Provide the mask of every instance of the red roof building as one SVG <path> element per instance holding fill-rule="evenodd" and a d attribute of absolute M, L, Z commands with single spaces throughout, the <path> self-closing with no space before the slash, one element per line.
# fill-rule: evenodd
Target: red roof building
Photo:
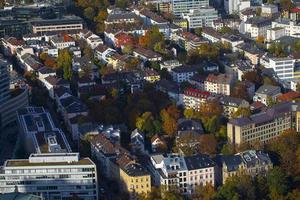
<path fill-rule="evenodd" d="M 117 48 L 121 48 L 122 46 L 129 45 L 133 45 L 134 43 L 133 37 L 125 33 L 121 32 L 122 33 L 117 33 L 119 34 L 115 35 L 115 41 L 114 41 L 116 49 Z"/>

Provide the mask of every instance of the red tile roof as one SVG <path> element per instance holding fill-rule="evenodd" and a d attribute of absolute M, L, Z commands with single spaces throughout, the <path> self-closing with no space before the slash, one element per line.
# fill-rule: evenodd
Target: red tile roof
<path fill-rule="evenodd" d="M 189 88 L 185 90 L 184 93 L 184 94 L 188 96 L 192 96 L 198 98 L 207 98 L 211 95 L 210 92 L 198 90 L 198 89 Z"/>
<path fill-rule="evenodd" d="M 287 101 L 291 101 L 295 99 L 300 98 L 300 94 L 299 92 L 291 91 L 292 92 L 288 92 L 281 95 L 277 98 L 279 102 L 280 100 L 280 102 Z"/>

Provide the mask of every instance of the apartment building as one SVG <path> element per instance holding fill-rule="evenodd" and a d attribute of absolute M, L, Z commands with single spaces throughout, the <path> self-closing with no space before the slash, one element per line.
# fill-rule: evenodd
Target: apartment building
<path fill-rule="evenodd" d="M 189 29 L 192 29 L 206 27 L 212 27 L 213 25 L 213 21 L 219 19 L 218 12 L 215 8 L 211 7 L 199 7 L 198 9 L 192 10 L 191 10 L 187 13 L 182 15 L 182 18 L 187 20 Z"/>
<path fill-rule="evenodd" d="M 275 28 L 268 29 L 267 32 L 267 38 L 266 38 L 268 42 L 273 42 L 271 41 L 277 40 L 284 36 L 286 36 L 286 32 L 285 28 L 281 27 L 273 27 Z"/>
<path fill-rule="evenodd" d="M 210 92 L 198 90 L 198 89 L 189 88 L 184 91 L 183 98 L 183 106 L 188 109 L 192 109 L 198 111 L 199 111 L 201 106 L 208 101 L 208 100 L 213 98 Z"/>
<path fill-rule="evenodd" d="M 273 164 L 268 154 L 261 151 L 252 150 L 248 150 L 248 151 L 238 153 L 234 155 L 222 155 L 217 158 L 219 167 L 221 168 L 220 173 L 222 173 L 218 177 L 219 184 L 225 184 L 228 178 L 233 176 L 242 175 L 246 174 L 254 177 L 255 176 L 259 174 L 264 175 L 272 168 L 273 168 Z"/>
<path fill-rule="evenodd" d="M 151 161 L 151 166 L 154 176 L 154 183 L 159 186 L 165 186 L 166 190 L 171 191 L 175 189 L 180 191 L 180 193 L 188 195 L 193 194 L 198 186 L 204 186 L 207 184 L 215 185 L 215 162 L 210 159 L 208 155 L 201 154 L 197 155 L 189 156 L 180 156 L 177 154 L 168 154 L 166 157 L 160 154 L 149 157 Z"/>
<path fill-rule="evenodd" d="M 40 196 L 45 200 L 62 199 L 71 199 L 75 196 L 84 200 L 98 200 L 98 186 L 96 166 L 89 158 L 79 158 L 79 153 L 48 153 L 46 154 L 31 154 L 28 159 L 17 159 L 7 160 L 1 168 L 0 173 L 0 193 L 10 193 L 16 191 L 23 193 L 28 193 Z"/>
<path fill-rule="evenodd" d="M 46 112 L 43 107 L 28 107 L 21 109 L 17 112 L 18 124 L 22 139 L 25 145 L 26 149 L 29 153 L 39 153 L 37 154 L 46 153 L 64 153 L 71 152 L 71 148 L 68 142 L 64 133 L 60 129 L 56 127 L 49 112 Z"/>
<path fill-rule="evenodd" d="M 246 100 L 238 98 L 228 96 L 224 96 L 219 99 L 219 101 L 220 103 L 223 108 L 223 115 L 227 117 L 227 118 L 231 118 L 236 111 L 240 108 L 249 108 L 250 106 L 249 102 L 246 101 Z"/>
<path fill-rule="evenodd" d="M 172 76 L 173 80 L 174 81 L 178 83 L 184 82 L 185 81 L 189 81 L 191 77 L 198 73 L 199 67 L 195 66 L 182 66 L 178 67 L 172 68 L 170 72 Z"/>
<path fill-rule="evenodd" d="M 251 3 L 250 0 L 224 0 L 224 7 L 225 11 L 229 14 L 237 14 L 242 10 L 246 8 L 247 8 L 251 7 Z"/>
<path fill-rule="evenodd" d="M 197 10 L 202 7 L 208 7 L 209 5 L 209 0 L 172 0 L 172 10 L 174 15 L 179 17 L 183 14 L 186 14 L 190 12 L 190 10 Z"/>
<path fill-rule="evenodd" d="M 255 102 L 257 101 L 262 103 L 266 105 L 268 105 L 269 102 L 267 101 L 273 100 L 271 101 L 276 101 L 276 98 L 281 95 L 281 88 L 278 86 L 268 85 L 264 84 L 266 85 L 262 85 L 255 93 L 254 98 L 253 96 L 253 101 Z"/>
<path fill-rule="evenodd" d="M 65 16 L 65 17 L 58 19 L 45 19 L 35 20 L 31 22 L 32 30 L 33 33 L 47 33 L 52 32 L 71 31 L 79 31 L 83 29 L 84 27 L 83 21 L 81 18 L 73 16 Z"/>
<path fill-rule="evenodd" d="M 273 69 L 278 77 L 280 79 L 286 81 L 291 81 L 294 77 L 295 59 L 294 59 L 287 57 L 285 58 L 269 58 L 269 65 L 268 67 Z"/>
<path fill-rule="evenodd" d="M 192 50 L 197 50 L 201 45 L 206 44 L 209 42 L 202 39 L 196 35 L 192 33 L 188 32 L 182 32 L 177 35 L 177 38 L 179 46 L 183 48 L 188 52 Z"/>
<path fill-rule="evenodd" d="M 300 108 L 298 104 L 289 102 L 285 102 L 274 105 L 266 110 L 266 111 L 255 114 L 248 117 L 242 117 L 235 119 L 230 120 L 227 124 L 227 132 L 228 138 L 231 143 L 239 145 L 245 143 L 251 143 L 258 142 L 265 143 L 277 137 L 284 131 L 288 129 L 298 127 L 298 119 L 296 122 L 295 118 L 297 110 Z"/>
<path fill-rule="evenodd" d="M 287 19 L 281 18 L 278 19 L 272 22 L 272 28 L 275 28 L 280 27 L 285 29 L 285 34 L 288 36 L 295 36 L 299 34 L 300 34 L 300 26 L 298 22 Z"/>
<path fill-rule="evenodd" d="M 232 77 L 225 74 L 213 75 L 215 74 L 210 74 L 206 79 L 204 82 L 204 86 L 205 90 L 206 91 L 217 94 L 230 95 L 230 91 L 233 83 L 233 79 Z"/>
<path fill-rule="evenodd" d="M 267 37 L 267 30 L 271 28 L 272 26 L 272 21 L 270 18 L 254 17 L 253 18 L 249 18 L 245 23 L 245 32 L 249 34 L 251 38 L 256 38 L 259 36 L 261 36 L 265 38 Z"/>

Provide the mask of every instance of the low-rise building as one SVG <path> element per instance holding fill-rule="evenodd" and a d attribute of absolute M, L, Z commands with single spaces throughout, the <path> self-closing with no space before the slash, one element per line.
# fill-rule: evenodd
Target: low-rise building
<path fill-rule="evenodd" d="M 218 157 L 219 164 L 221 169 L 221 176 L 219 176 L 219 183 L 224 184 L 226 183 L 226 181 L 229 177 L 241 175 L 249 175 L 253 177 L 259 174 L 264 175 L 272 168 L 273 168 L 273 164 L 268 154 L 261 151 L 249 150 L 244 152 L 238 153 L 234 155 L 226 155 Z"/>
<path fill-rule="evenodd" d="M 144 62 L 149 61 L 160 61 L 162 60 L 162 56 L 160 54 L 153 51 L 152 50 L 139 47 L 133 50 L 133 55 L 138 58 L 142 59 Z"/>
<path fill-rule="evenodd" d="M 222 96 L 219 101 L 221 105 L 223 108 L 223 115 L 227 117 L 227 118 L 231 118 L 236 111 L 240 108 L 249 108 L 250 106 L 249 102 L 246 101 L 246 100 L 238 98 L 227 96 Z"/>
<path fill-rule="evenodd" d="M 210 99 L 212 99 L 212 95 L 209 93 L 211 92 L 203 91 L 196 89 L 189 88 L 184 91 L 183 98 L 183 106 L 188 109 L 192 109 L 198 111 L 201 109 L 199 108 Z"/>
<path fill-rule="evenodd" d="M 206 91 L 216 94 L 230 95 L 231 89 L 233 83 L 233 79 L 232 77 L 225 74 L 213 75 L 215 74 L 210 74 L 206 79 L 204 83 L 205 92 Z"/>
<path fill-rule="evenodd" d="M 266 40 L 269 42 L 273 42 L 271 41 L 277 40 L 284 36 L 286 36 L 286 32 L 285 28 L 281 27 L 277 27 L 273 28 L 267 30 L 267 35 Z"/>
<path fill-rule="evenodd" d="M 189 81 L 191 77 L 195 75 L 199 71 L 199 67 L 197 66 L 179 66 L 181 67 L 176 67 L 172 69 L 170 73 L 171 73 L 173 80 L 174 81 L 178 83 L 184 82 L 185 81 Z"/>
<path fill-rule="evenodd" d="M 271 102 L 268 101 L 276 101 L 276 98 L 281 95 L 281 88 L 278 86 L 266 85 L 262 85 L 255 93 L 254 98 L 253 96 L 253 101 L 257 101 L 261 102 L 266 105 L 267 105 Z"/>
<path fill-rule="evenodd" d="M 267 36 L 267 30 L 271 28 L 272 26 L 272 20 L 269 18 L 254 17 L 249 19 L 245 22 L 245 32 L 249 34 L 252 38 L 256 38 L 259 36 L 266 38 Z"/>
<path fill-rule="evenodd" d="M 207 44 L 208 42 L 204 40 L 192 33 L 188 32 L 184 32 L 179 34 L 178 34 L 177 38 L 179 46 L 183 48 L 187 51 L 196 50 L 203 44 Z"/>
<path fill-rule="evenodd" d="M 152 164 L 152 169 L 154 173 L 154 182 L 156 185 L 165 187 L 168 191 L 172 191 L 172 189 L 176 189 L 180 191 L 180 193 L 190 195 L 188 194 L 193 194 L 198 186 L 204 186 L 208 184 L 215 185 L 215 162 L 210 159 L 208 155 L 201 154 L 197 155 L 189 156 L 180 156 L 176 154 L 168 154 L 166 157 L 160 154 L 149 157 Z"/>
<path fill-rule="evenodd" d="M 213 43 L 218 42 L 221 40 L 221 36 L 223 36 L 218 32 L 212 28 L 210 27 L 204 27 L 202 30 L 202 37 L 208 40 Z"/>
<path fill-rule="evenodd" d="M 55 36 L 51 38 L 51 41 L 50 39 L 52 45 L 58 49 L 62 49 L 72 47 L 70 46 L 75 46 L 75 40 L 71 37 L 68 35 L 66 34 L 62 36 Z"/>
<path fill-rule="evenodd" d="M 268 68 L 272 68 L 276 74 L 279 79 L 286 81 L 291 81 L 294 77 L 295 60 L 291 58 L 287 57 L 285 58 L 269 58 L 269 63 Z"/>

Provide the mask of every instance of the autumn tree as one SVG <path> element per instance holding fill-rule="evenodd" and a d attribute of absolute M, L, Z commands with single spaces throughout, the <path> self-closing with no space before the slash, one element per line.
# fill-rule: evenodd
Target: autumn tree
<path fill-rule="evenodd" d="M 216 192 L 215 188 L 211 184 L 207 184 L 204 186 L 198 186 L 195 188 L 195 192 L 192 196 L 192 199 L 195 200 L 209 200 L 213 199 L 214 196 Z"/>
<path fill-rule="evenodd" d="M 90 19 L 88 20 L 93 20 L 95 16 L 95 11 L 93 7 L 89 7 L 84 9 L 84 14 L 85 18 Z"/>
<path fill-rule="evenodd" d="M 295 7 L 295 4 L 290 0 L 280 0 L 279 4 L 280 2 L 280 7 L 285 11 L 289 11 L 290 9 Z"/>
<path fill-rule="evenodd" d="M 149 49 L 154 49 L 154 46 L 158 44 L 156 43 L 161 43 L 162 46 L 164 43 L 164 35 L 161 33 L 160 32 L 158 27 L 157 26 L 153 26 L 148 30 L 146 31 L 145 35 L 140 37 L 139 39 L 139 43 L 142 47 L 151 48 Z"/>
<path fill-rule="evenodd" d="M 263 44 L 265 40 L 264 36 L 260 35 L 258 37 L 257 35 L 256 42 L 259 43 Z"/>
<path fill-rule="evenodd" d="M 239 107 L 235 113 L 233 113 L 232 118 L 247 117 L 248 117 L 252 114 L 251 113 L 250 107 Z"/>
<path fill-rule="evenodd" d="M 251 82 L 255 84 L 256 87 L 258 87 L 262 85 L 263 81 L 263 80 L 259 73 L 257 72 L 259 71 L 249 71 L 251 72 L 247 72 L 243 75 L 242 79 L 243 77 L 243 80 L 246 80 Z"/>
<path fill-rule="evenodd" d="M 276 57 L 286 57 L 287 55 L 284 48 L 283 44 L 279 43 L 272 43 L 269 47 L 268 49 L 269 53 L 273 54 Z"/>
<path fill-rule="evenodd" d="M 57 65 L 58 67 L 63 69 L 63 75 L 64 79 L 69 80 L 71 80 L 72 76 L 72 56 L 68 49 L 64 49 L 60 51 L 57 60 Z"/>
<path fill-rule="evenodd" d="M 236 84 L 232 90 L 231 95 L 233 97 L 234 97 L 247 100 L 248 102 L 250 99 L 249 95 L 248 93 L 246 84 L 242 83 L 244 82 L 240 82 Z"/>
<path fill-rule="evenodd" d="M 205 134 L 200 136 L 200 152 L 203 153 L 211 155 L 215 155 L 216 153 L 217 145 L 218 143 L 214 134 Z"/>
<path fill-rule="evenodd" d="M 201 44 L 198 50 L 200 57 L 206 59 L 210 60 L 214 60 L 218 59 L 219 55 L 219 48 L 214 44 L 208 44 L 204 43 L 206 44 Z"/>
<path fill-rule="evenodd" d="M 171 136 L 174 136 L 175 132 L 176 134 L 177 126 L 177 120 L 179 119 L 180 113 L 180 112 L 176 106 L 176 105 L 173 104 L 169 106 L 168 107 L 161 110 L 160 114 L 162 121 L 162 126 L 165 133 Z"/>
<path fill-rule="evenodd" d="M 283 170 L 277 167 L 275 167 L 269 171 L 267 175 L 267 183 L 269 191 L 269 196 L 270 200 L 273 200 L 284 199 L 284 197 L 287 193 L 288 189 L 288 181 L 286 176 Z"/>

